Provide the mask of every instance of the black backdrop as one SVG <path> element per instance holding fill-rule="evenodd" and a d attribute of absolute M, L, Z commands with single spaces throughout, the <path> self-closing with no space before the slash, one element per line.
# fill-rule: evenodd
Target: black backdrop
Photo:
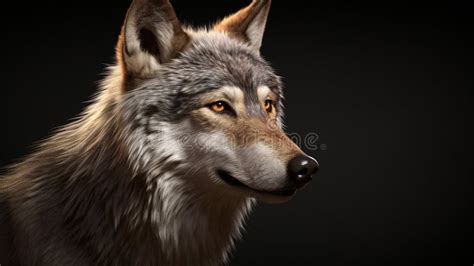
<path fill-rule="evenodd" d="M 467 5 L 452 2 L 437 5 L 411 2 L 370 3 L 316 2 L 295 0 L 274 2 L 262 53 L 285 79 L 286 87 L 287 124 L 289 131 L 304 135 L 315 131 L 319 136 L 318 144 L 326 150 L 310 151 L 321 163 L 320 174 L 307 189 L 296 196 L 290 203 L 282 205 L 259 205 L 248 221 L 243 241 L 238 244 L 231 265 L 385 265 L 402 263 L 410 265 L 426 262 L 443 261 L 445 265 L 470 265 L 474 263 L 473 223 L 471 195 L 474 189 L 472 157 L 472 128 L 473 52 L 471 12 Z M 33 142 L 44 138 L 55 128 L 67 122 L 84 108 L 93 93 L 106 65 L 113 62 L 114 46 L 129 0 L 81 1 L 17 1 L 1 8 L 1 112 L 0 165 L 5 166 L 28 152 Z M 186 22 L 204 25 L 249 3 L 241 0 L 194 1 L 174 0 L 179 18 Z"/>

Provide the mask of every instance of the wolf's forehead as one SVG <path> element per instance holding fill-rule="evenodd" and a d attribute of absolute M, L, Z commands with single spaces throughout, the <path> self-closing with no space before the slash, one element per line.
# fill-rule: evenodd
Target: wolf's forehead
<path fill-rule="evenodd" d="M 192 82 L 200 87 L 203 86 L 207 89 L 215 89 L 227 86 L 238 87 L 247 94 L 252 94 L 256 93 L 256 89 L 262 86 L 266 86 L 274 90 L 276 94 L 281 94 L 281 83 L 279 78 L 274 72 L 267 62 L 257 53 L 245 45 L 226 36 L 218 34 L 199 36 L 193 40 L 191 44 L 178 61 L 179 70 L 185 79 Z"/>

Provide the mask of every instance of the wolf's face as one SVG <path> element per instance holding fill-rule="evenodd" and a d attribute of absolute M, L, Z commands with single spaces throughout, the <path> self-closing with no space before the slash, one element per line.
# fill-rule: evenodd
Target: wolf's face
<path fill-rule="evenodd" d="M 136 0 L 130 9 L 118 49 L 119 57 L 126 79 L 123 106 L 132 131 L 131 138 L 131 155 L 136 157 L 138 170 L 143 169 L 161 175 L 166 173 L 174 178 L 187 178 L 186 182 L 193 186 L 204 187 L 209 191 L 219 191 L 235 197 L 254 197 L 271 202 L 287 201 L 295 192 L 309 182 L 319 167 L 317 162 L 302 152 L 282 131 L 282 87 L 280 79 L 259 53 L 270 1 L 255 1 L 248 7 L 216 24 L 212 29 L 196 31 L 181 27 L 169 2 L 164 0 Z"/>

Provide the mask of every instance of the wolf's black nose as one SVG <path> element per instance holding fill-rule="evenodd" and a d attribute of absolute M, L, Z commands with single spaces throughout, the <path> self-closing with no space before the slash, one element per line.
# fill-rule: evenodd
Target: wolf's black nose
<path fill-rule="evenodd" d="M 294 158 L 289 162 L 288 167 L 288 172 L 290 177 L 296 184 L 297 188 L 301 188 L 311 180 L 313 175 L 318 171 L 319 165 L 317 161 L 309 156 L 302 155 Z"/>

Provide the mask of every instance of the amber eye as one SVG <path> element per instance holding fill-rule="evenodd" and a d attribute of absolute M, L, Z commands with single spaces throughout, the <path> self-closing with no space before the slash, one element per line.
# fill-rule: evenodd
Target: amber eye
<path fill-rule="evenodd" d="M 266 100 L 264 104 L 264 106 L 265 110 L 269 113 L 272 113 L 273 112 L 274 102 L 271 100 Z"/>
<path fill-rule="evenodd" d="M 225 101 L 216 101 L 218 102 L 211 103 L 207 105 L 206 106 L 206 107 L 215 112 L 219 114 L 223 114 L 230 115 L 236 118 L 237 114 L 230 104 Z"/>
<path fill-rule="evenodd" d="M 225 102 L 221 101 L 213 103 L 210 105 L 209 104 L 210 109 L 214 111 L 215 112 L 220 113 L 225 111 L 227 107 L 227 104 Z"/>
<path fill-rule="evenodd" d="M 210 107 L 212 110 L 219 113 L 224 111 L 225 109 L 225 104 L 222 102 L 215 102 L 217 103 L 213 103 Z"/>

